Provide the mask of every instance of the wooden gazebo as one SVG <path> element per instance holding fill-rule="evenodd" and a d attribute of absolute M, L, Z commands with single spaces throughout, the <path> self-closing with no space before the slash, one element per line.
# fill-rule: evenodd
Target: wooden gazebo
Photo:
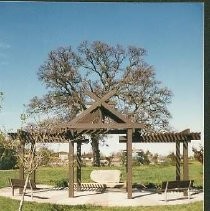
<path fill-rule="evenodd" d="M 132 143 L 135 142 L 162 142 L 160 143 L 172 142 L 176 143 L 176 154 L 177 158 L 176 171 L 176 180 L 180 180 L 180 165 L 181 161 L 180 152 L 180 143 L 183 143 L 183 157 L 184 167 L 183 179 L 188 179 L 189 175 L 188 170 L 188 143 L 192 140 L 200 140 L 200 133 L 192 133 L 188 130 L 183 131 L 180 133 L 169 133 L 147 134 L 142 134 L 143 124 L 132 122 L 130 118 L 122 114 L 118 111 L 109 103 L 109 99 L 117 92 L 112 91 L 100 98 L 93 93 L 86 93 L 95 100 L 90 107 L 74 118 L 73 120 L 66 124 L 61 125 L 52 132 L 27 132 L 20 130 L 16 133 L 8 133 L 13 140 L 19 138 L 21 141 L 22 154 L 24 154 L 24 144 L 28 142 L 33 143 L 69 143 L 69 197 L 74 197 L 74 145 L 77 144 L 77 173 L 76 175 L 77 181 L 78 190 L 81 184 L 81 143 L 88 141 L 82 135 L 86 134 L 90 136 L 96 134 L 121 134 L 119 141 L 126 143 L 127 157 L 127 164 L 126 168 L 127 176 L 127 196 L 130 200 L 132 197 Z M 24 171 L 23 167 L 20 167 L 20 179 L 24 179 Z M 35 180 L 35 173 L 32 178 Z"/>

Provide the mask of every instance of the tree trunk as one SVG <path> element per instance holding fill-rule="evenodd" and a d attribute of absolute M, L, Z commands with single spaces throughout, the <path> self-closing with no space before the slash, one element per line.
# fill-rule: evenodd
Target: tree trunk
<path fill-rule="evenodd" d="M 24 196 L 26 192 L 26 188 L 29 181 L 29 175 L 30 177 L 29 173 L 26 178 L 24 187 L 21 199 L 19 206 L 19 207 L 18 211 L 22 211 L 24 200 Z"/>
<path fill-rule="evenodd" d="M 100 155 L 99 144 L 99 140 L 97 136 L 91 136 L 92 143 L 91 141 L 91 143 L 93 155 L 93 166 L 101 167 L 100 166 Z"/>
<path fill-rule="evenodd" d="M 24 187 L 21 200 L 20 202 L 18 211 L 22 211 L 23 207 L 24 200 L 24 196 L 26 191 L 27 185 L 29 181 L 30 176 L 33 170 L 36 170 L 33 167 L 34 160 L 35 156 L 35 144 L 32 144 L 31 147 L 30 156 L 30 160 L 27 162 L 31 162 L 29 164 L 29 168 L 27 174 Z M 31 196 L 33 199 L 33 192 L 32 187 L 30 187 L 31 189 Z"/>

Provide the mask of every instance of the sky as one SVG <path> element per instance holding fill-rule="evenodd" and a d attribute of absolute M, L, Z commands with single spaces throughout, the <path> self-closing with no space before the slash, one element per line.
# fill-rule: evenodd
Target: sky
<path fill-rule="evenodd" d="M 0 113 L 0 129 L 8 131 L 15 131 L 22 126 L 20 118 L 21 113 L 25 112 L 24 104 L 28 104 L 31 98 L 38 96 L 40 97 L 47 92 L 46 87 L 38 80 L 37 71 L 47 58 L 49 52 L 63 46 L 71 46 L 75 48 L 84 40 L 92 41 L 99 40 L 114 45 L 119 44 L 125 47 L 129 45 L 146 48 L 147 52 L 146 61 L 153 66 L 156 72 L 156 78 L 161 81 L 163 85 L 168 87 L 173 93 L 172 103 L 168 107 L 172 115 L 170 123 L 175 130 L 180 131 L 189 128 L 194 132 L 203 132 L 203 3 L 83 3 L 76 2 L 74 3 L 20 2 L 0 2 L 0 89 L 4 94 L 3 107 Z M 172 145 L 157 148 L 157 145 L 148 145 L 144 146 L 151 151 L 161 151 L 163 154 L 175 149 Z M 109 153 L 113 150 L 123 148 L 115 141 L 110 141 L 117 138 L 112 136 L 109 141 L 110 148 L 101 146 L 102 151 Z M 59 146 L 57 150 L 65 150 L 66 146 Z M 198 145 L 200 142 L 194 140 L 193 144 Z"/>

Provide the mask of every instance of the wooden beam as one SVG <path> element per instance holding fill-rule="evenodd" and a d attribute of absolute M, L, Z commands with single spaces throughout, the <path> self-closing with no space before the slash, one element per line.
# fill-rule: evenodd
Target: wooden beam
<path fill-rule="evenodd" d="M 99 109 L 95 109 L 97 110 L 94 110 L 90 113 L 89 113 L 84 117 L 77 122 L 78 123 L 90 123 L 95 122 L 93 123 L 100 122 L 101 118 L 101 115 Z"/>
<path fill-rule="evenodd" d="M 127 190 L 128 194 L 127 197 L 128 199 L 132 199 L 132 129 L 128 129 L 127 132 L 128 141 L 127 142 Z"/>
<path fill-rule="evenodd" d="M 96 94 L 92 92 L 87 91 L 84 93 L 96 101 L 100 100 L 100 97 L 96 96 Z M 106 101 L 104 102 L 109 103 L 107 104 L 113 107 L 117 104 L 114 102 Z M 92 105 L 93 103 L 94 102 L 90 102 L 89 104 L 88 102 L 88 105 Z"/>
<path fill-rule="evenodd" d="M 176 180 L 179 181 L 180 181 L 180 177 L 181 173 L 180 169 L 181 163 L 180 147 L 180 141 L 176 141 Z"/>
<path fill-rule="evenodd" d="M 74 143 L 73 141 L 69 141 L 69 197 L 72 198 L 74 197 Z"/>
<path fill-rule="evenodd" d="M 119 122 L 124 123 L 131 123 L 131 121 L 124 116 L 119 112 L 110 106 L 106 103 L 103 102 L 101 105 L 110 113 L 114 115 L 115 119 Z"/>
<path fill-rule="evenodd" d="M 95 93 L 88 91 L 87 91 L 84 93 L 96 101 L 100 99 Z"/>
<path fill-rule="evenodd" d="M 183 180 L 189 180 L 189 173 L 188 158 L 188 143 L 189 142 L 185 141 L 183 143 Z M 187 196 L 188 192 L 187 194 L 187 191 L 184 191 L 184 196 Z"/>
<path fill-rule="evenodd" d="M 137 136 L 133 136 L 133 143 L 174 143 L 178 140 L 181 142 L 185 141 L 190 142 L 191 142 L 191 138 L 193 138 L 193 140 L 200 140 L 200 133 L 190 133 L 188 134 L 184 133 L 180 132 L 182 133 L 162 133 L 142 135 Z M 119 138 L 119 142 L 122 143 L 126 143 L 127 141 L 127 137 L 125 136 L 120 136 Z"/>
<path fill-rule="evenodd" d="M 188 158 L 188 142 L 186 141 L 184 142 L 183 143 L 183 180 L 188 180 L 189 178 L 189 173 Z"/>
<path fill-rule="evenodd" d="M 21 142 L 20 145 L 20 151 L 21 161 L 19 165 L 20 165 L 19 168 L 19 179 L 23 180 L 24 178 L 24 163 L 25 149 L 25 143 L 22 139 L 20 142 Z M 22 194 L 23 192 L 23 188 L 19 188 L 19 194 Z"/>
<path fill-rule="evenodd" d="M 181 132 L 181 133 L 188 134 L 190 133 L 190 129 L 186 129 L 182 131 Z"/>
<path fill-rule="evenodd" d="M 80 191 L 81 189 L 81 168 L 82 164 L 81 155 L 81 142 L 78 142 L 77 145 L 77 191 Z"/>
<path fill-rule="evenodd" d="M 98 107 L 102 105 L 101 104 L 111 97 L 116 93 L 116 90 L 113 90 L 111 91 L 105 95 L 99 100 L 96 102 L 91 106 L 87 109 L 85 110 L 71 121 L 70 121 L 69 125 L 75 124 L 76 123 L 83 118 L 89 113 L 91 112 Z"/>
<path fill-rule="evenodd" d="M 88 91 L 87 91 L 84 93 L 96 101 L 100 100 L 101 98 L 96 95 L 95 93 Z M 116 90 L 113 90 L 113 95 L 109 97 L 109 98 L 113 96 L 116 92 Z M 115 102 L 111 102 L 112 106 L 114 103 Z M 108 103 L 110 103 L 109 101 Z M 107 98 L 107 100 L 108 100 L 108 99 Z M 106 103 L 106 100 L 105 101 Z"/>
<path fill-rule="evenodd" d="M 67 126 L 70 128 L 68 129 L 117 129 L 122 130 L 120 129 L 134 128 L 132 129 L 138 128 L 142 128 L 142 124 L 136 123 L 108 123 L 110 124 L 102 123 L 93 124 L 87 123 L 77 123 L 75 124 Z"/>
<path fill-rule="evenodd" d="M 36 183 L 36 171 L 34 168 L 31 175 L 31 179 L 35 182 L 33 183 Z M 36 154 L 35 147 L 35 142 L 34 142 L 32 143 L 31 144 L 31 150 L 33 150 L 33 156 L 35 159 Z"/>

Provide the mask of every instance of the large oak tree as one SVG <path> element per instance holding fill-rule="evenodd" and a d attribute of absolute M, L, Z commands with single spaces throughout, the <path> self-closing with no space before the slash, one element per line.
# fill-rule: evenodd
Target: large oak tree
<path fill-rule="evenodd" d="M 89 42 L 85 41 L 80 44 L 76 50 L 71 47 L 61 47 L 50 52 L 47 59 L 43 64 L 38 71 L 38 78 L 46 87 L 48 91 L 47 94 L 41 97 L 34 97 L 29 104 L 29 111 L 33 113 L 44 113 L 49 112 L 56 115 L 58 119 L 65 121 L 70 121 L 80 112 L 86 109 L 87 105 L 87 98 L 84 94 L 86 90 L 90 91 L 101 97 L 106 93 L 113 89 L 117 89 L 116 96 L 113 97 L 117 108 L 124 113 L 131 113 L 135 116 L 135 120 L 145 124 L 146 128 L 155 131 L 166 131 L 169 127 L 169 123 L 170 113 L 167 106 L 171 101 L 172 92 L 166 87 L 162 86 L 161 82 L 155 79 L 155 72 L 152 66 L 145 62 L 146 49 L 133 46 L 123 47 L 119 45 L 112 46 L 106 43 L 99 41 Z M 94 165 L 100 165 L 98 143 L 99 145 L 99 137 L 91 137 L 94 159 Z"/>

